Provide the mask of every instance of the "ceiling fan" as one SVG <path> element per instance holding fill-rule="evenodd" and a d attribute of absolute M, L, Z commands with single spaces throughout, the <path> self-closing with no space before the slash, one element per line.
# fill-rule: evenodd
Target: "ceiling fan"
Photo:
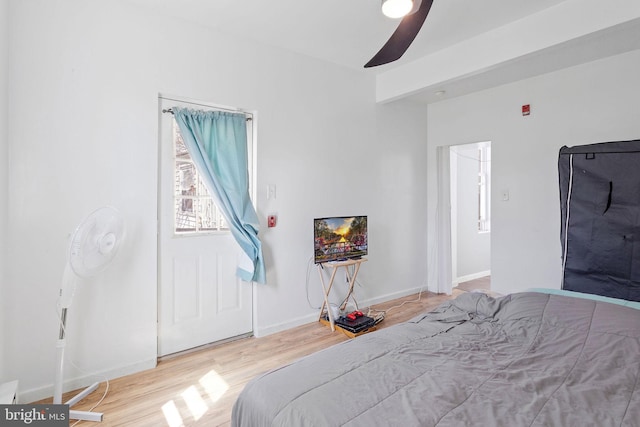
<path fill-rule="evenodd" d="M 411 7 L 402 19 L 397 28 L 389 39 L 372 59 L 364 65 L 365 69 L 389 63 L 397 60 L 404 54 L 415 38 L 420 30 L 432 6 L 433 0 L 405 0 L 400 3 L 410 4 Z M 383 0 L 383 11 L 386 4 L 395 0 Z"/>

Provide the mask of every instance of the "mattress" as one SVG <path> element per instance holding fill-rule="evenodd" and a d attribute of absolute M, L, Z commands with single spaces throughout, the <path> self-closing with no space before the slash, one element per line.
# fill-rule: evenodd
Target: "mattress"
<path fill-rule="evenodd" d="M 639 426 L 640 420 L 640 310 L 605 301 L 539 292 L 526 292 L 495 298 L 479 293 L 467 293 L 405 323 L 380 330 L 334 346 L 267 373 L 249 382 L 239 396 L 233 408 L 231 425 L 236 427 L 283 426 L 510 426 Z"/>

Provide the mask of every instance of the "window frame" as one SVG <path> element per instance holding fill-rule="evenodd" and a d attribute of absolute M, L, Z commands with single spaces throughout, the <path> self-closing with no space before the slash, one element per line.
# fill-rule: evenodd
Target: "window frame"
<path fill-rule="evenodd" d="M 223 227 L 226 221 L 214 197 L 210 194 L 200 179 L 197 169 L 193 166 L 196 193 L 192 195 L 179 194 L 181 186 L 178 180 L 182 178 L 179 164 L 194 164 L 185 146 L 186 156 L 178 156 L 177 144 L 179 143 L 179 129 L 175 119 L 172 115 L 172 159 L 174 182 L 171 197 L 173 201 L 173 216 L 172 233 L 174 237 L 189 237 L 209 235 L 228 235 L 231 231 L 227 226 Z M 195 108 L 207 111 L 230 111 L 245 114 L 247 126 L 247 168 L 249 176 L 249 194 L 252 203 L 256 208 L 256 196 L 255 192 L 256 184 L 256 149 L 255 112 L 210 105 L 203 103 L 196 103 L 176 99 L 172 100 L 185 105 L 189 108 Z M 191 205 L 195 215 L 195 224 L 193 228 L 181 229 L 178 218 L 180 212 L 178 206 L 187 200 L 193 200 Z M 215 216 L 216 228 L 201 228 L 200 214 L 199 209 L 203 201 L 211 203 L 215 209 Z"/>

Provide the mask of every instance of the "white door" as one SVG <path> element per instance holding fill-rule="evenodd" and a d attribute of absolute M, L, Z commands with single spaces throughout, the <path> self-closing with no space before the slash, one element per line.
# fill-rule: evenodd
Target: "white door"
<path fill-rule="evenodd" d="M 180 143 L 174 143 L 174 120 L 172 114 L 160 112 L 159 182 L 158 207 L 159 230 L 158 249 L 159 272 L 158 356 L 166 355 L 252 332 L 252 285 L 237 278 L 235 274 L 241 250 L 229 231 L 215 229 L 224 227 L 224 221 L 216 212 L 215 204 L 206 197 L 200 196 L 205 190 L 194 176 L 194 169 Z M 160 110 L 178 106 L 199 109 L 215 109 L 160 97 Z M 253 144 L 252 122 L 248 121 L 248 143 Z"/>

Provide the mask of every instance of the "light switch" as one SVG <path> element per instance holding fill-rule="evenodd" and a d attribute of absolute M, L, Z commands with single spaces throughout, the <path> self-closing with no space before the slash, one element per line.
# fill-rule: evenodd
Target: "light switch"
<path fill-rule="evenodd" d="M 276 185 L 274 184 L 268 184 L 267 187 L 267 199 L 275 199 L 276 197 Z"/>

